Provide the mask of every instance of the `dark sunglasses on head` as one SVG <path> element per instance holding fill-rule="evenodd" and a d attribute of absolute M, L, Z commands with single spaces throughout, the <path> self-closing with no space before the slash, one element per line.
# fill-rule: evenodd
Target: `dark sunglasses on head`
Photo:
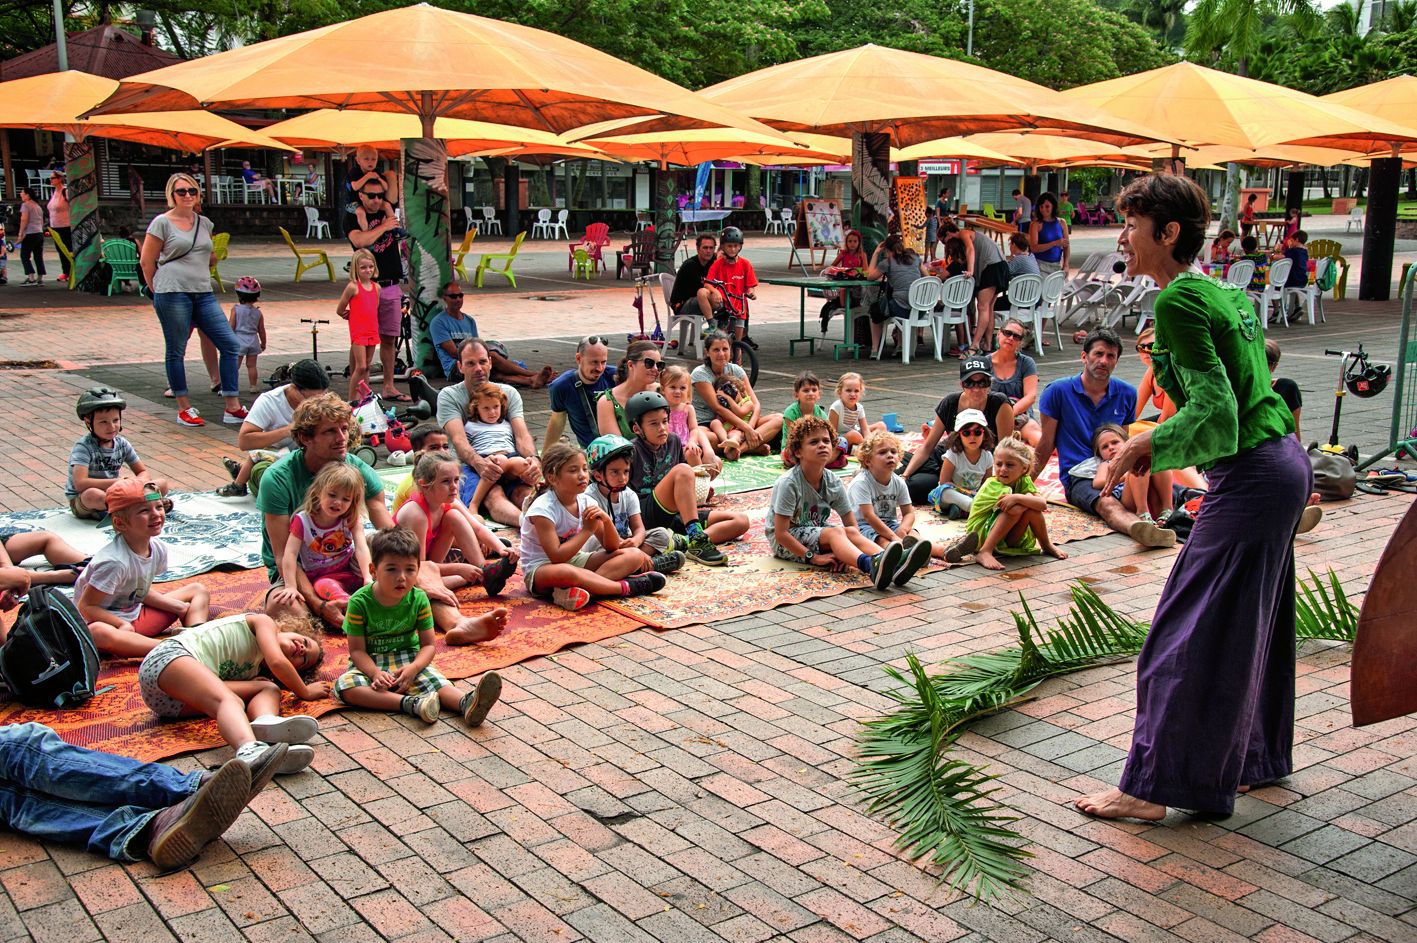
<path fill-rule="evenodd" d="M 175 187 L 173 191 L 174 195 L 183 196 L 195 196 L 199 195 L 200 191 L 199 189 L 190 187 Z"/>
<path fill-rule="evenodd" d="M 586 346 L 601 345 L 609 346 L 609 338 L 596 335 L 585 336 L 581 341 L 581 344 Z"/>
<path fill-rule="evenodd" d="M 662 366 L 662 360 L 650 357 L 645 357 L 641 362 L 646 369 L 660 370 Z"/>
<path fill-rule="evenodd" d="M 444 295 L 445 298 L 452 299 L 461 299 L 464 297 L 464 293 L 460 292 L 449 292 Z"/>
<path fill-rule="evenodd" d="M 969 379 L 962 381 L 962 386 L 966 388 L 989 388 L 991 385 L 991 381 L 985 377 L 984 379 Z"/>
<path fill-rule="evenodd" d="M 1001 336 L 1008 337 L 1018 341 L 1022 341 L 1025 335 L 1023 333 L 1006 330 L 1001 330 L 1000 332 Z"/>

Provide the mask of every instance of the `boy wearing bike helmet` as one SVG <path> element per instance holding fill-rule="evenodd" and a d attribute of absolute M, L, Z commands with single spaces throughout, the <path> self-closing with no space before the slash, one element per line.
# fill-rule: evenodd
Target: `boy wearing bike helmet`
<path fill-rule="evenodd" d="M 122 412 L 127 404 L 116 391 L 107 387 L 95 387 L 80 394 L 75 410 L 89 431 L 74 443 L 69 459 L 69 473 L 65 490 L 71 512 L 79 519 L 99 521 L 107 516 L 106 493 L 119 478 L 123 467 L 127 466 L 136 478 L 155 483 L 163 496 L 168 490 L 168 482 L 152 477 L 127 439 L 121 436 Z"/>
<path fill-rule="evenodd" d="M 752 263 L 740 256 L 743 244 L 743 233 L 736 227 L 727 227 L 720 236 L 720 254 L 709 267 L 704 286 L 698 293 L 698 303 L 706 321 L 712 321 L 717 310 L 726 308 L 733 320 L 733 332 L 736 339 L 745 340 L 747 313 L 746 299 L 755 299 L 758 282 Z"/>
<path fill-rule="evenodd" d="M 610 517 L 621 540 L 620 546 L 642 549 L 650 559 L 651 568 L 661 573 L 671 573 L 681 568 L 686 559 L 684 551 L 688 546 L 688 539 L 664 527 L 645 530 L 638 495 L 629 487 L 634 446 L 629 440 L 617 435 L 602 435 L 591 441 L 586 454 L 592 480 L 585 490 Z"/>
<path fill-rule="evenodd" d="M 694 469 L 685 461 L 682 441 L 669 431 L 669 404 L 661 393 L 645 391 L 631 396 L 625 407 L 626 419 L 635 433 L 629 485 L 639 499 L 646 528 L 665 527 L 688 538 L 687 557 L 704 565 L 721 566 L 727 563 L 727 556 L 714 545 L 735 539 L 747 531 L 750 523 L 746 515 L 721 509 L 699 510 L 696 497 Z"/>

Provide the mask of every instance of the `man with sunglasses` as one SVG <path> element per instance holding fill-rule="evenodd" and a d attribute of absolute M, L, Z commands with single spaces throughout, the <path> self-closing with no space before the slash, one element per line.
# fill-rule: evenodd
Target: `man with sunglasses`
<path fill-rule="evenodd" d="M 354 249 L 367 249 L 374 255 L 379 288 L 378 325 L 381 370 L 383 378 L 381 396 L 386 402 L 411 403 L 413 398 L 397 390 L 394 384 L 396 345 L 400 335 L 403 265 L 399 242 L 403 235 L 399 220 L 389 199 L 389 189 L 380 177 L 368 178 L 356 193 L 358 204 L 353 211 L 345 214 L 344 225 L 348 241 Z"/>
<path fill-rule="evenodd" d="M 559 374 L 548 386 L 548 390 L 552 412 L 544 438 L 543 451 L 561 438 L 568 422 L 577 441 L 584 449 L 599 435 L 595 405 L 601 392 L 612 387 L 617 379 L 614 366 L 608 366 L 609 338 L 594 335 L 580 339 L 576 349 L 576 369 Z"/>
<path fill-rule="evenodd" d="M 459 282 L 455 280 L 447 283 L 439 294 L 443 309 L 430 321 L 429 333 L 445 375 L 455 381 L 460 375 L 458 352 L 463 341 L 479 337 L 477 322 L 464 312 L 464 292 Z M 546 365 L 539 371 L 533 372 L 512 359 L 506 347 L 499 342 L 484 339 L 492 363 L 491 378 L 496 382 L 531 388 L 540 388 L 547 385 L 557 374 L 550 365 Z"/>

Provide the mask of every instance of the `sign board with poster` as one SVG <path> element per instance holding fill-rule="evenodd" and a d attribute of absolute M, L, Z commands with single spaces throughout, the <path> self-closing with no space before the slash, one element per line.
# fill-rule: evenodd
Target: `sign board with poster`
<path fill-rule="evenodd" d="M 925 214 L 926 207 L 924 185 L 924 178 L 917 176 L 901 176 L 894 179 L 894 209 L 905 246 L 915 253 L 923 255 L 926 219 Z"/>
<path fill-rule="evenodd" d="M 799 249 L 808 249 L 808 258 L 814 266 L 818 264 L 815 253 L 821 250 L 824 265 L 830 249 L 839 248 L 844 242 L 844 230 L 840 207 L 837 201 L 812 198 L 799 203 L 796 212 L 796 224 L 791 238 L 792 252 L 789 259 L 789 266 L 796 264 L 806 270 L 799 258 Z"/>

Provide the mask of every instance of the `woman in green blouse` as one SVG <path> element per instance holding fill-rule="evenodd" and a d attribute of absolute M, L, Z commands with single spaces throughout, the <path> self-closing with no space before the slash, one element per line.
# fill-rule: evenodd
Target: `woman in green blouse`
<path fill-rule="evenodd" d="M 1284 777 L 1291 771 L 1295 672 L 1293 539 L 1311 489 L 1311 466 L 1293 431 L 1292 415 L 1270 385 L 1261 322 L 1242 290 L 1189 269 L 1203 245 L 1210 204 L 1200 187 L 1183 176 L 1156 174 L 1133 181 L 1117 199 L 1126 222 L 1118 242 L 1131 276 L 1150 275 L 1163 290 L 1155 302 L 1155 341 L 1152 352 L 1156 381 L 1175 401 L 1179 411 L 1169 421 L 1132 437 L 1112 464 L 1107 494 L 1130 468 L 1164 470 L 1197 466 L 1206 472 L 1210 488 L 1193 529 L 1168 578 L 1137 665 L 1137 709 L 1131 751 L 1118 788 L 1076 800 L 1079 811 L 1104 818 L 1162 819 L 1168 807 L 1220 814 L 1231 814 L 1237 791 Z"/>

